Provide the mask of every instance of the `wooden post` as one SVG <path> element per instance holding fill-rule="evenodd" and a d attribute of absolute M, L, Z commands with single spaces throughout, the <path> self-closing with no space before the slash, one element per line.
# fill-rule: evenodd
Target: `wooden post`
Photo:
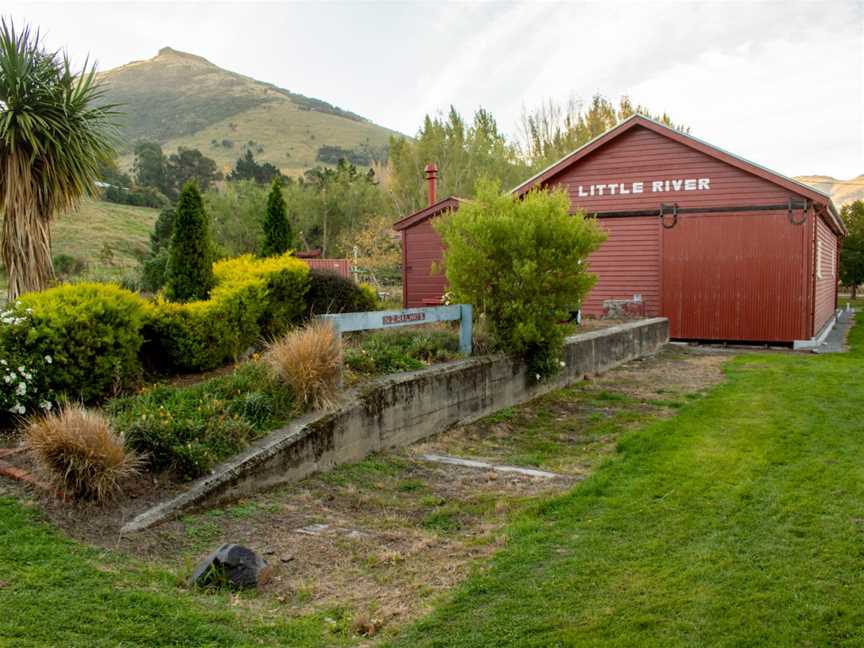
<path fill-rule="evenodd" d="M 460 352 L 466 355 L 471 355 L 472 351 L 472 345 L 473 309 L 471 304 L 460 304 Z"/>

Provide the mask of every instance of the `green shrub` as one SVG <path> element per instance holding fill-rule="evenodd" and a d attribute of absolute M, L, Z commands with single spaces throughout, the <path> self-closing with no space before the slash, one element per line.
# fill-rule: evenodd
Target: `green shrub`
<path fill-rule="evenodd" d="M 142 353 L 148 369 L 158 372 L 199 371 L 215 368 L 235 359 L 260 338 L 259 322 L 265 307 L 266 290 L 262 279 L 216 287 L 209 300 L 178 304 L 158 298 L 150 307 L 144 332 L 147 339 Z"/>
<path fill-rule="evenodd" d="M 434 225 L 442 237 L 445 248 L 444 263 L 452 301 L 473 304 L 477 314 L 489 322 L 497 348 L 524 357 L 530 370 L 542 376 L 558 371 L 564 336 L 558 322 L 567 320 L 596 281 L 596 277 L 587 271 L 587 258 L 607 238 L 594 219 L 586 218 L 583 213 L 570 214 L 570 201 L 565 190 L 533 191 L 520 199 L 510 194 L 501 194 L 494 184 L 482 183 L 478 186 L 476 201 L 464 204 L 459 210 L 438 220 Z"/>
<path fill-rule="evenodd" d="M 280 178 L 275 178 L 272 183 L 271 189 L 267 199 L 267 206 L 263 222 L 264 240 L 262 250 L 262 256 L 267 256 L 281 255 L 288 251 L 293 245 L 293 238 L 286 212 L 286 204 L 280 188 Z"/>
<path fill-rule="evenodd" d="M 63 393 L 72 398 L 91 401 L 104 397 L 128 385 L 140 376 L 139 353 L 143 340 L 141 331 L 146 311 L 146 303 L 137 295 L 114 285 L 106 284 L 80 283 L 23 295 L 11 310 L 16 318 L 25 320 L 26 324 L 0 326 L 0 346 L 5 352 L 20 358 L 29 358 L 36 362 L 44 362 L 47 357 L 52 358 L 47 387 L 58 394 Z"/>
<path fill-rule="evenodd" d="M 195 371 L 215 368 L 235 359 L 261 339 L 277 335 L 298 321 L 305 312 L 305 294 L 308 287 L 308 266 L 287 254 L 266 259 L 256 259 L 250 255 L 217 262 L 212 269 L 217 283 L 209 299 L 179 304 L 157 298 L 150 309 L 145 334 L 148 340 L 144 352 L 148 367 L 157 371 Z"/>
<path fill-rule="evenodd" d="M 154 293 L 160 290 L 164 286 L 168 260 L 168 254 L 167 250 L 162 250 L 156 254 L 148 257 L 142 262 L 140 284 L 142 289 L 148 292 Z"/>
<path fill-rule="evenodd" d="M 178 200 L 174 218 L 166 274 L 166 296 L 173 301 L 181 302 L 206 299 L 214 284 L 212 265 L 213 253 L 209 232 L 207 217 L 201 196 L 194 182 L 187 182 Z"/>
<path fill-rule="evenodd" d="M 444 330 L 397 330 L 376 332 L 363 335 L 355 344 L 345 349 L 343 360 L 345 366 L 358 373 L 371 374 L 382 374 L 419 369 L 428 363 L 442 362 L 454 359 L 459 356 L 459 342 L 457 333 Z"/>
<path fill-rule="evenodd" d="M 214 465 L 243 449 L 251 441 L 284 423 L 291 416 L 293 401 L 291 391 L 272 376 L 262 363 L 250 362 L 237 367 L 231 374 L 220 376 L 192 386 L 184 387 L 160 385 L 133 396 L 109 402 L 107 409 L 117 429 L 124 433 L 127 445 L 142 454 L 154 470 L 171 470 L 184 478 L 191 479 L 207 473 Z"/>
<path fill-rule="evenodd" d="M 365 289 L 352 281 L 334 273 L 323 271 L 311 271 L 310 276 L 310 283 L 307 295 L 307 304 L 310 315 L 318 315 L 331 313 L 360 312 L 374 310 L 376 306 L 376 297 L 371 287 Z"/>
<path fill-rule="evenodd" d="M 261 279 L 265 282 L 266 300 L 259 322 L 262 336 L 269 338 L 276 337 L 303 318 L 306 311 L 306 297 L 310 282 L 308 265 L 288 253 L 280 256 L 260 259 L 247 255 L 217 262 L 214 266 L 214 274 L 219 285 L 227 283 Z"/>
<path fill-rule="evenodd" d="M 77 276 L 82 274 L 86 268 L 86 264 L 84 260 L 74 256 L 66 254 L 58 254 L 53 259 L 53 264 L 55 272 L 61 278 Z"/>
<path fill-rule="evenodd" d="M 56 398 L 50 384 L 50 369 L 54 359 L 50 356 L 40 356 L 28 351 L 24 344 L 15 344 L 26 339 L 26 334 L 32 327 L 32 315 L 19 308 L 14 308 L 0 312 L 0 429 L 14 427 L 18 417 L 27 416 L 40 411 L 49 411 L 54 405 Z"/>

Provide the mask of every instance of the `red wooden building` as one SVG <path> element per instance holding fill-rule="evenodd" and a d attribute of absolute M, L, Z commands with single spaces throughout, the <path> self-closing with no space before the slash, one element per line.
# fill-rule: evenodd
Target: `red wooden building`
<path fill-rule="evenodd" d="M 599 280 L 582 305 L 583 314 L 599 316 L 611 300 L 631 301 L 647 316 L 661 315 L 670 318 L 670 336 L 678 339 L 789 343 L 813 338 L 831 321 L 837 302 L 839 243 L 846 230 L 829 195 L 641 116 L 631 117 L 513 189 L 518 196 L 536 187 L 565 186 L 573 208 L 596 216 L 610 237 L 590 259 L 590 267 Z M 394 224 L 403 240 L 403 298 L 406 308 L 439 302 L 446 286 L 443 277 L 432 270 L 442 257 L 442 242 L 431 225 L 431 218 L 459 207 L 459 198 L 434 201 L 434 167 L 427 167 L 430 183 L 430 206 Z"/>

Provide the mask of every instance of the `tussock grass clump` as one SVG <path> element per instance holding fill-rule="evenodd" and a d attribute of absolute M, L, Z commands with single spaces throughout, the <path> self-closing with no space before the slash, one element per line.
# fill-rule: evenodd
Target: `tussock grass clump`
<path fill-rule="evenodd" d="M 108 420 L 98 412 L 76 405 L 67 405 L 56 413 L 50 413 L 33 420 L 25 428 L 24 444 L 34 452 L 38 462 L 53 482 L 72 498 L 104 502 L 120 491 L 120 484 L 123 479 L 137 472 L 141 462 L 136 453 L 125 450 L 123 438 L 114 432 Z"/>
<path fill-rule="evenodd" d="M 265 355 L 265 360 L 278 376 L 293 389 L 298 407 L 321 407 L 329 405 L 335 401 L 341 369 L 341 339 L 329 322 L 313 321 L 304 327 L 291 331 L 281 338 L 272 342 Z"/>

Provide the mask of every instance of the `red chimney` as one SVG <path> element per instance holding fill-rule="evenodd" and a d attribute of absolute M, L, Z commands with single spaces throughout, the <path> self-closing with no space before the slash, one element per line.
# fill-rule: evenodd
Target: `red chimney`
<path fill-rule="evenodd" d="M 438 169 L 434 163 L 430 163 L 425 168 L 425 176 L 428 182 L 428 203 L 431 207 L 436 201 L 436 185 Z"/>

